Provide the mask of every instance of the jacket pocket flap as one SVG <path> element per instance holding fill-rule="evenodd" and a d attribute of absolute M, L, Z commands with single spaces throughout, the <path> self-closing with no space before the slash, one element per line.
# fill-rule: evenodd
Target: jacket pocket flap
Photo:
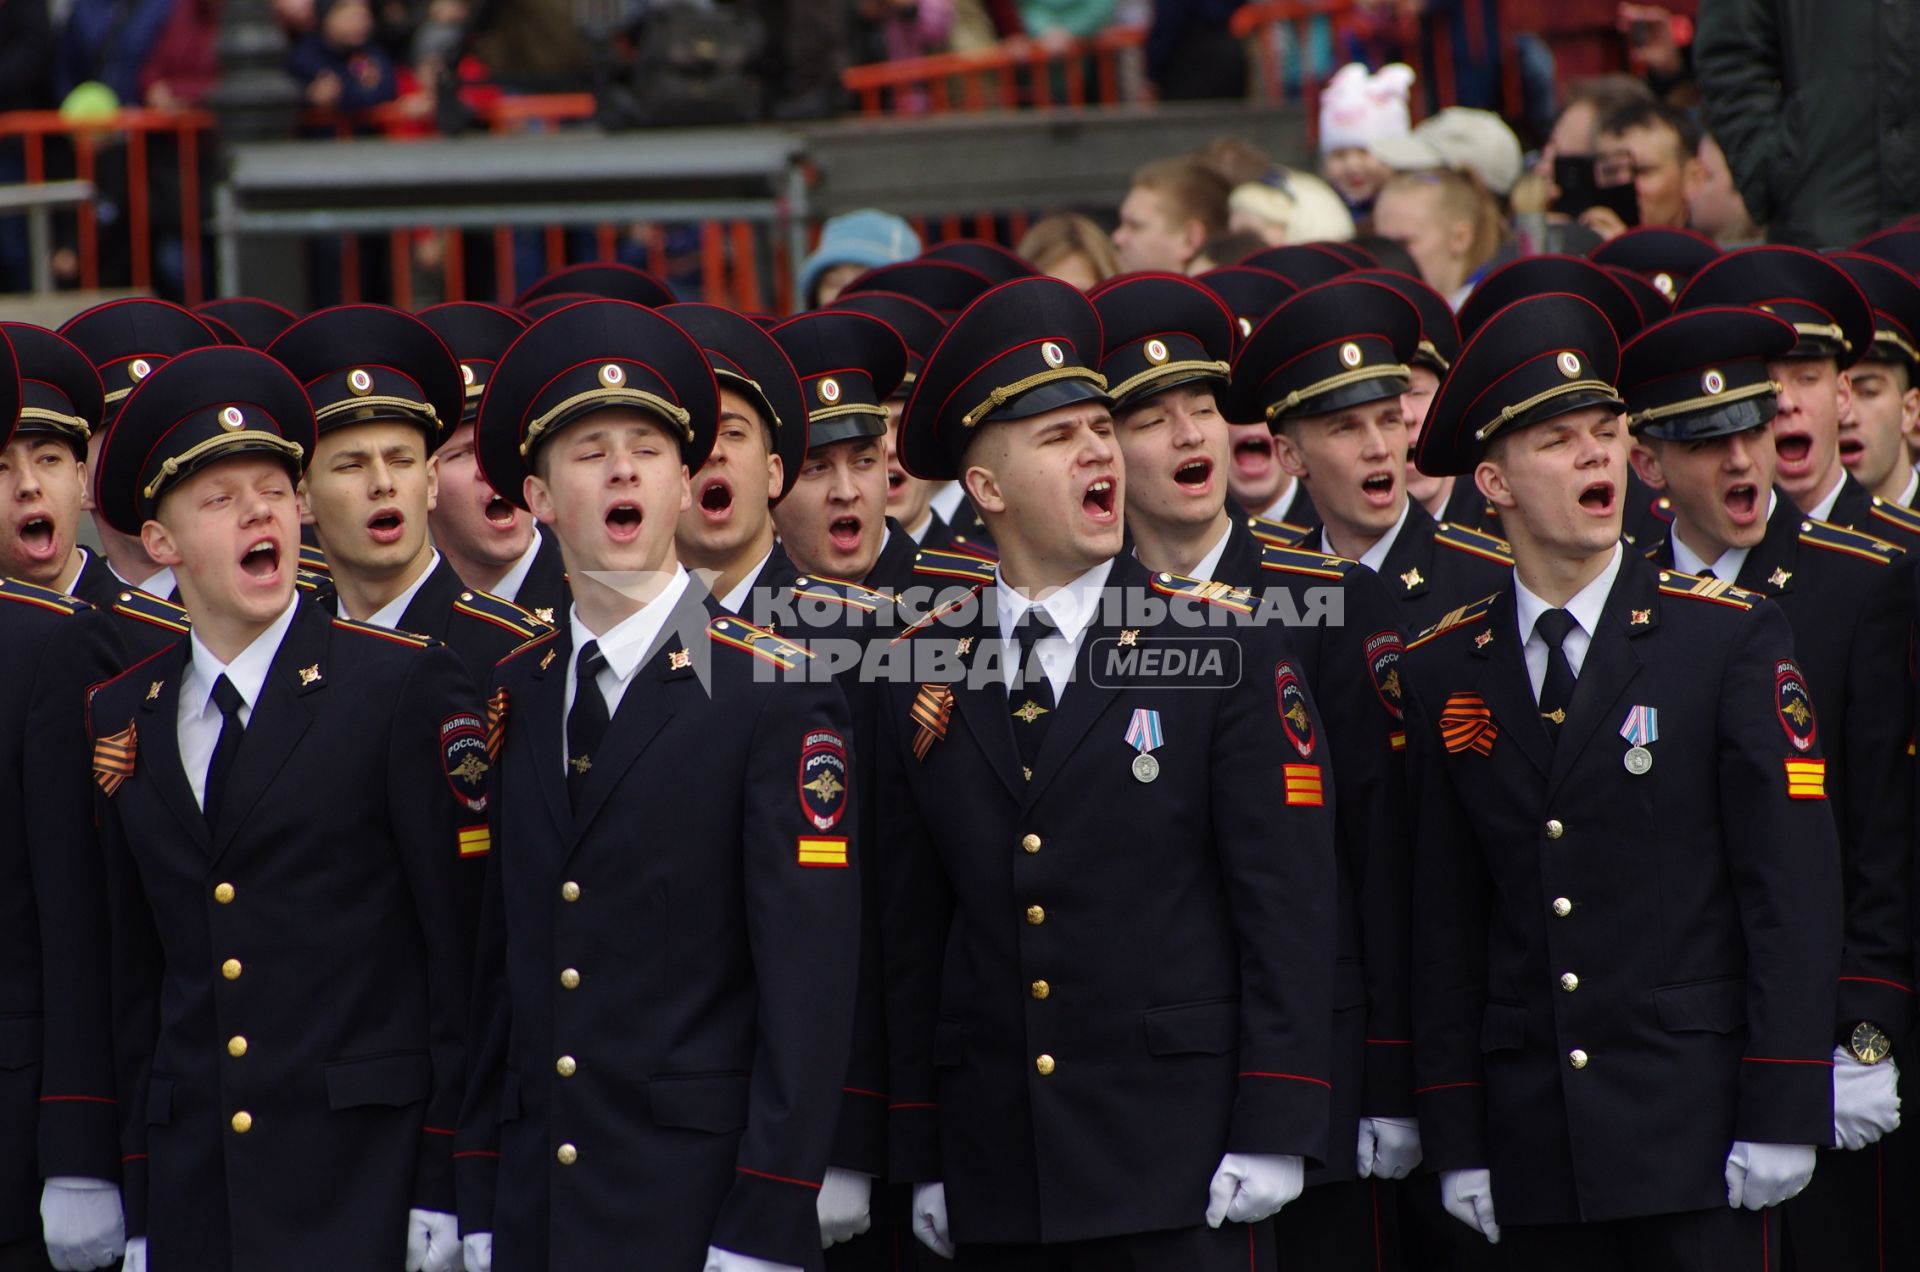
<path fill-rule="evenodd" d="M 147 1097 L 146 1124 L 150 1126 L 170 1126 L 173 1100 L 173 1083 L 171 1079 L 163 1076 L 154 1076 L 149 1079 Z"/>
<path fill-rule="evenodd" d="M 1745 979 L 1740 976 L 1656 988 L 1653 992 L 1655 1008 L 1661 1026 L 1671 1032 L 1701 1031 L 1719 1033 L 1730 1033 L 1744 1026 L 1747 1020 Z"/>
<path fill-rule="evenodd" d="M 431 1063 L 425 1052 L 406 1052 L 372 1058 L 335 1062 L 324 1067 L 329 1107 L 334 1110 L 368 1106 L 404 1107 L 428 1099 L 431 1082 Z"/>
<path fill-rule="evenodd" d="M 656 1125 L 723 1133 L 741 1130 L 747 1125 L 749 1078 L 747 1074 L 713 1074 L 678 1077 L 655 1077 L 649 1083 L 649 1099 L 652 1118 Z"/>
<path fill-rule="evenodd" d="M 938 1021 L 936 1024 L 932 1062 L 935 1069 L 959 1068 L 963 1060 L 966 1048 L 966 1028 L 954 1021 Z"/>
<path fill-rule="evenodd" d="M 43 1034 L 41 1018 L 36 1017 L 18 1017 L 0 1020 L 0 1071 L 17 1071 L 38 1064 L 41 1060 Z"/>
<path fill-rule="evenodd" d="M 1489 1002 L 1484 1010 L 1481 1046 L 1483 1053 L 1523 1048 L 1526 1038 L 1527 1009 L 1524 1005 L 1494 1002 Z"/>
<path fill-rule="evenodd" d="M 1225 1054 L 1237 1048 L 1239 1028 L 1239 1004 L 1232 1000 L 1218 1000 L 1154 1009 L 1143 1016 L 1148 1051 L 1155 1055 L 1200 1054 Z"/>

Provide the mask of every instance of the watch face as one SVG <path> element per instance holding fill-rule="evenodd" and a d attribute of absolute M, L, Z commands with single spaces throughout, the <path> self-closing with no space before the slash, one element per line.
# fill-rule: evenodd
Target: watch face
<path fill-rule="evenodd" d="M 1878 1027 L 1869 1022 L 1862 1022 L 1854 1028 L 1850 1041 L 1850 1050 L 1857 1059 L 1869 1064 L 1876 1063 L 1886 1058 L 1890 1051 L 1890 1040 Z"/>

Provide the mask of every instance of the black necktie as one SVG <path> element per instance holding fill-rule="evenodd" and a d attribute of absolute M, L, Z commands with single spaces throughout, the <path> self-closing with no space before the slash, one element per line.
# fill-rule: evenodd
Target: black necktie
<path fill-rule="evenodd" d="M 1548 654 L 1547 666 L 1539 695 L 1540 714 L 1550 736 L 1557 740 L 1574 689 L 1575 677 L 1562 643 L 1577 623 L 1572 615 L 1564 609 L 1550 609 L 1539 615 L 1534 631 L 1546 642 Z"/>
<path fill-rule="evenodd" d="M 1023 767 L 1030 777 L 1056 705 L 1056 699 L 1036 648 L 1040 640 L 1058 634 L 1058 629 L 1044 609 L 1032 605 L 1015 626 L 1015 638 L 1021 655 L 1020 670 L 1009 693 L 1017 743 Z"/>
<path fill-rule="evenodd" d="M 222 714 L 222 726 L 206 773 L 203 796 L 203 812 L 210 831 L 218 831 L 218 816 L 227 783 L 245 728 L 241 715 L 243 699 L 226 675 L 221 674 L 212 685 L 212 697 Z"/>
<path fill-rule="evenodd" d="M 567 782 L 571 804 L 577 809 L 586 780 L 608 727 L 609 719 L 605 699 L 597 683 L 597 674 L 608 665 L 595 640 L 582 645 L 576 664 L 575 698 L 567 720 L 568 769 Z"/>
<path fill-rule="evenodd" d="M 1719 578 L 1711 566 L 1703 566 L 1697 577 L 1711 580 Z"/>

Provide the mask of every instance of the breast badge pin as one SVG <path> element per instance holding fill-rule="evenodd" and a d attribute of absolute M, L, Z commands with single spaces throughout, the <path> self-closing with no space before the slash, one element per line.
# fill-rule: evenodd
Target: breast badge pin
<path fill-rule="evenodd" d="M 1619 734 L 1631 745 L 1622 758 L 1623 767 L 1630 775 L 1643 776 L 1649 772 L 1654 764 L 1650 744 L 1658 740 L 1658 709 L 1645 705 L 1636 705 L 1631 708 Z"/>

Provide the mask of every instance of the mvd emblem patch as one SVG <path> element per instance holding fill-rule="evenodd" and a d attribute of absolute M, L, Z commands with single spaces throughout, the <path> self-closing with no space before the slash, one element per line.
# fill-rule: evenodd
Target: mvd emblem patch
<path fill-rule="evenodd" d="M 1404 718 L 1403 693 L 1399 670 L 1404 645 L 1398 632 L 1386 630 L 1368 637 L 1365 643 L 1365 653 L 1371 680 L 1382 704 L 1397 721 Z"/>
<path fill-rule="evenodd" d="M 1280 717 L 1287 737 L 1302 758 L 1311 757 L 1314 751 L 1315 737 L 1305 691 L 1297 674 L 1290 661 L 1283 660 L 1275 666 L 1274 679 Z"/>
<path fill-rule="evenodd" d="M 830 730 L 815 730 L 805 734 L 798 772 L 798 793 L 803 811 L 816 830 L 824 831 L 836 826 L 845 810 L 848 779 L 848 767 L 845 746 L 839 734 Z"/>
<path fill-rule="evenodd" d="M 1811 750 L 1816 741 L 1817 727 L 1813 704 L 1802 674 L 1793 660 L 1780 660 L 1776 666 L 1776 709 L 1781 723 L 1793 748 L 1803 753 Z"/>
<path fill-rule="evenodd" d="M 450 716 L 440 725 L 440 740 L 444 773 L 454 794 L 464 807 L 476 814 L 487 809 L 487 775 L 490 769 L 486 729 L 480 716 L 469 712 Z"/>

